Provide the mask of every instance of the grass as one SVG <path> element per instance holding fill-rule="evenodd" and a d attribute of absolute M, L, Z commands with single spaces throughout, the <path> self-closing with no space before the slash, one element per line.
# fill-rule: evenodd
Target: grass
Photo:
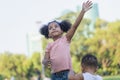
<path fill-rule="evenodd" d="M 103 80 L 120 80 L 120 75 L 116 75 L 118 76 L 107 76 L 103 77 Z"/>

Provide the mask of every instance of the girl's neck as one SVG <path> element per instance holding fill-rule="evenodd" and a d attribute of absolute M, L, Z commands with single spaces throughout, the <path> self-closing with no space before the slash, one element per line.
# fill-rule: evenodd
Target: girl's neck
<path fill-rule="evenodd" d="M 55 41 L 63 36 L 61 34 L 60 36 L 56 36 L 52 38 L 53 40 L 54 41 Z"/>

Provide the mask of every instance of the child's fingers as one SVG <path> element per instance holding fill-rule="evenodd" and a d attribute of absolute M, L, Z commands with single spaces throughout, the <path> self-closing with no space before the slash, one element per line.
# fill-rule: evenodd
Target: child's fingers
<path fill-rule="evenodd" d="M 94 3 L 91 2 L 89 2 L 88 6 L 90 6 Z"/>
<path fill-rule="evenodd" d="M 89 1 L 85 3 L 85 6 L 88 7 L 92 5 L 92 1 Z"/>
<path fill-rule="evenodd" d="M 87 0 L 86 4 L 87 4 L 91 1 Z"/>
<path fill-rule="evenodd" d="M 89 1 L 89 0 L 85 3 L 83 3 L 83 7 L 84 11 L 87 11 L 92 8 L 92 3 L 93 5 L 92 1 Z"/>
<path fill-rule="evenodd" d="M 92 2 L 92 1 L 88 1 L 87 4 L 93 3 Z"/>
<path fill-rule="evenodd" d="M 51 68 L 51 61 L 48 61 L 48 65 L 47 63 L 48 68 Z"/>

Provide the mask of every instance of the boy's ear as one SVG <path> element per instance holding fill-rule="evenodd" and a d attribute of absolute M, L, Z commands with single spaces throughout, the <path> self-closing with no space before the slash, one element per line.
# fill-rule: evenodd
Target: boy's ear
<path fill-rule="evenodd" d="M 95 72 L 98 70 L 99 66 L 97 66 L 95 70 Z"/>
<path fill-rule="evenodd" d="M 96 70 L 98 70 L 99 66 L 98 67 L 97 65 Z"/>
<path fill-rule="evenodd" d="M 84 72 L 85 71 L 85 67 L 87 67 L 83 64 L 81 64 L 81 71 Z"/>

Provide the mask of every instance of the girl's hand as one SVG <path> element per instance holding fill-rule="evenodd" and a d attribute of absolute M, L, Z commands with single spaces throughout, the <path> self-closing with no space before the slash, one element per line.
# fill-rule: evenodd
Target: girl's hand
<path fill-rule="evenodd" d="M 87 0 L 89 1 L 83 3 L 82 6 L 82 10 L 85 12 L 92 8 L 92 1 L 91 1 Z"/>
<path fill-rule="evenodd" d="M 46 67 L 50 68 L 51 67 L 50 54 L 47 52 L 46 51 L 44 58 L 42 62 Z"/>
<path fill-rule="evenodd" d="M 48 60 L 47 65 L 48 68 L 51 68 L 51 62 L 52 61 Z"/>
<path fill-rule="evenodd" d="M 49 68 L 51 67 L 51 63 L 50 60 L 46 59 L 45 58 L 42 62 L 43 64 Z"/>

